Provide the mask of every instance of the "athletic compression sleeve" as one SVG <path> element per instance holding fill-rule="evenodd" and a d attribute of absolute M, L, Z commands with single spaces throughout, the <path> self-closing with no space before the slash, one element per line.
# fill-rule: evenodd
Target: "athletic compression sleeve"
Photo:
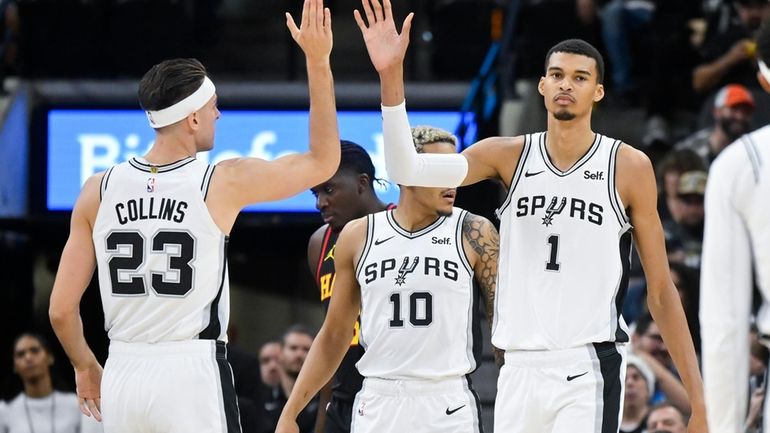
<path fill-rule="evenodd" d="M 442 187 L 447 188 L 459 186 L 466 177 L 468 170 L 468 164 L 466 158 L 460 154 L 418 154 L 414 146 L 404 100 L 401 104 L 392 107 L 382 106 L 384 147 L 386 167 L 390 179 L 397 184 L 408 186 L 433 187 Z"/>
<path fill-rule="evenodd" d="M 751 172 L 748 160 L 733 149 L 727 148 L 732 151 L 719 157 L 711 167 L 705 197 L 705 225 L 701 269 L 701 280 L 700 318 L 702 342 L 702 359 L 705 401 L 710 432 L 743 432 L 748 400 L 749 366 L 749 327 L 752 284 L 752 264 L 749 236 L 741 211 L 741 192 L 751 189 L 749 185 L 744 185 L 742 173 Z M 730 146 L 742 146 L 739 142 Z"/>

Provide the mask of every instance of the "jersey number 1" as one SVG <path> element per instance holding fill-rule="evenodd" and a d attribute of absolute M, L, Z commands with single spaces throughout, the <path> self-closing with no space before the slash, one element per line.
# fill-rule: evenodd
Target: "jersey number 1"
<path fill-rule="evenodd" d="M 548 237 L 547 242 L 550 246 L 550 254 L 549 259 L 546 263 L 546 270 L 551 271 L 560 271 L 560 264 L 561 263 L 557 262 L 558 255 L 559 235 L 553 234 Z"/>
<path fill-rule="evenodd" d="M 164 296 L 183 297 L 192 289 L 193 273 L 193 268 L 190 263 L 194 259 L 195 245 L 195 240 L 189 232 L 177 231 L 160 231 L 152 238 L 150 254 L 163 254 L 167 256 L 168 272 L 151 272 L 151 284 L 154 291 L 159 295 Z M 113 295 L 124 296 L 146 295 L 145 272 L 136 272 L 145 261 L 145 239 L 139 232 L 133 231 L 111 232 L 106 240 L 106 251 L 113 254 L 108 263 Z M 120 246 L 130 247 L 130 254 L 120 254 Z"/>

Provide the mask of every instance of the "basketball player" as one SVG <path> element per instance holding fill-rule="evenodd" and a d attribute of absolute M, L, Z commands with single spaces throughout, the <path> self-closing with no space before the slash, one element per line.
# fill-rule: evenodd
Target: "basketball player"
<path fill-rule="evenodd" d="M 139 85 L 139 101 L 156 133 L 155 144 L 143 158 L 134 158 L 87 180 L 73 211 L 70 236 L 63 252 L 50 303 L 50 320 L 74 367 L 81 411 L 102 419 L 106 432 L 240 432 L 231 368 L 226 361 L 225 345 L 229 308 L 226 250 L 228 235 L 239 211 L 248 204 L 290 197 L 332 176 L 339 162 L 339 142 L 329 57 L 332 46 L 329 9 L 324 10 L 321 0 L 305 0 L 300 28 L 287 13 L 287 27 L 306 55 L 310 93 L 310 151 L 270 161 L 251 158 L 225 160 L 214 167 L 194 158 L 197 152 L 212 149 L 217 111 L 215 88 L 202 65 L 192 58 L 165 61 L 148 70 Z M 106 329 L 112 343 L 102 381 L 102 369 L 85 341 L 77 307 L 97 265 Z"/>
<path fill-rule="evenodd" d="M 326 223 L 311 236 L 308 246 L 308 264 L 319 289 L 324 310 L 328 312 L 335 274 L 334 255 L 337 239 L 342 228 L 350 221 L 372 213 L 380 212 L 394 205 L 387 206 L 378 199 L 374 189 L 375 169 L 370 157 L 364 148 L 352 142 L 342 140 L 341 145 L 341 161 L 336 174 L 329 180 L 310 189 L 316 198 L 316 206 Z M 349 348 L 332 381 L 324 386 L 320 393 L 318 417 L 315 426 L 315 431 L 319 433 L 348 433 L 350 428 L 353 400 L 360 389 L 363 379 L 355 367 L 364 352 L 359 343 L 359 334 L 360 324 L 357 319 L 353 332 Z"/>
<path fill-rule="evenodd" d="M 495 432 L 617 432 L 621 413 L 625 367 L 624 356 L 629 335 L 620 311 L 627 286 L 632 228 L 648 283 L 648 305 L 665 339 L 692 404 L 691 432 L 706 431 L 701 380 L 692 342 L 677 293 L 669 274 L 662 229 L 656 209 L 656 184 L 649 158 L 632 147 L 590 130 L 592 105 L 603 98 L 603 60 L 595 48 L 581 40 L 568 40 L 555 45 L 546 56 L 545 73 L 538 86 L 548 112 L 548 131 L 516 137 L 486 138 L 458 155 L 418 155 L 413 151 L 404 101 L 403 66 L 412 14 L 406 18 L 401 35 L 396 31 L 389 0 L 362 1 L 368 24 L 354 11 L 371 59 L 380 76 L 386 159 L 389 176 L 399 184 L 441 187 L 472 184 L 487 178 L 504 181 L 509 195 L 499 210 L 501 237 L 499 286 L 492 337 L 493 345 L 507 351 L 499 379 L 495 413 Z"/>
<path fill-rule="evenodd" d="M 497 270 L 498 235 L 490 221 L 453 206 L 456 192 L 453 188 L 402 187 L 398 207 L 351 221 L 341 232 L 335 253 L 336 278 L 329 311 L 279 421 L 277 433 L 297 432 L 296 416 L 318 390 L 332 375 L 344 356 L 350 337 L 350 330 L 360 310 L 361 330 L 358 341 L 366 350 L 356 366 L 365 379 L 354 403 L 351 430 L 360 433 L 399 432 L 480 432 L 478 400 L 466 376 L 478 367 L 481 344 L 475 303 L 478 298 L 473 286 L 474 275 L 484 293 L 488 312 L 492 310 Z M 415 130 L 417 152 L 455 153 L 456 143 L 449 133 L 431 128 Z"/>
<path fill-rule="evenodd" d="M 770 298 L 770 209 L 770 126 L 766 126 L 744 136 L 723 150 L 711 166 L 705 197 L 705 224 L 701 281 L 701 297 L 700 314 L 705 391 L 709 425 L 713 432 L 736 433 L 745 429 L 744 423 L 749 395 L 749 329 L 753 289 L 755 281 L 764 301 L 756 317 L 759 339 L 765 346 L 770 345 L 770 311 L 767 303 Z M 770 91 L 770 21 L 766 21 L 757 34 L 757 59 L 759 66 L 758 80 L 764 91 Z M 770 406 L 764 404 L 764 431 L 770 431 Z"/>

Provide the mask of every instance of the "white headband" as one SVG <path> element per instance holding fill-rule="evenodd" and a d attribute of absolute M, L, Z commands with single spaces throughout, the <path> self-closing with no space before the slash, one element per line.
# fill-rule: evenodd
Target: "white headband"
<path fill-rule="evenodd" d="M 770 69 L 762 60 L 758 60 L 759 69 L 761 73 L 767 82 L 770 84 Z"/>
<path fill-rule="evenodd" d="M 146 111 L 146 113 L 150 126 L 155 129 L 167 126 L 177 122 L 185 118 L 190 114 L 201 109 L 214 95 L 216 90 L 214 84 L 208 77 L 204 77 L 202 84 L 195 92 L 175 104 L 163 109 L 155 111 Z"/>

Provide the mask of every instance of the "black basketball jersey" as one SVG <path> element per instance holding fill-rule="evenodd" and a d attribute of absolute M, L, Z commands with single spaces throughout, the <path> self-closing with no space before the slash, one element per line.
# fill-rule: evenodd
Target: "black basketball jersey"
<path fill-rule="evenodd" d="M 332 388 L 334 397 L 346 401 L 353 402 L 355 396 L 361 389 L 363 378 L 356 369 L 356 364 L 362 357 L 364 350 L 359 344 L 360 316 L 356 321 L 352 334 L 349 349 L 342 361 L 336 373 Z M 328 311 L 335 276 L 334 253 L 339 232 L 334 232 L 329 225 L 324 234 L 321 250 L 316 269 L 315 281 L 320 291 L 321 300 L 325 313 Z M 388 204 L 387 209 L 395 209 L 395 204 Z"/>

